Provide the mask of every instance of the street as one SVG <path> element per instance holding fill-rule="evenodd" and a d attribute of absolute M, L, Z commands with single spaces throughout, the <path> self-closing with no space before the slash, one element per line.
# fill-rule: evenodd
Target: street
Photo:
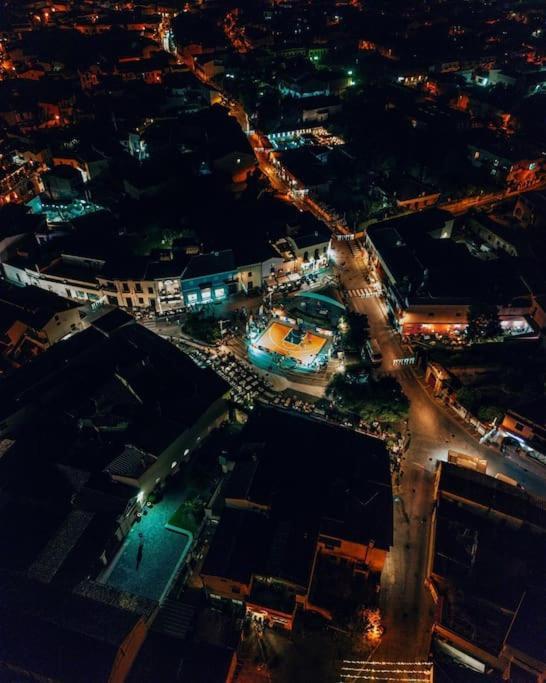
<path fill-rule="evenodd" d="M 428 658 L 432 607 L 430 597 L 424 585 L 427 539 L 433 500 L 433 474 L 438 460 L 447 460 L 447 450 L 452 449 L 488 459 L 488 474 L 502 472 L 520 482 L 531 493 L 542 495 L 546 484 L 539 472 L 530 471 L 520 463 L 508 460 L 495 449 L 481 445 L 441 405 L 427 394 L 409 367 L 393 367 L 392 360 L 407 355 L 401 347 L 399 339 L 387 322 L 383 304 L 379 298 L 351 298 L 353 309 L 368 315 L 372 336 L 378 339 L 383 355 L 383 370 L 396 376 L 410 402 L 409 427 L 411 434 L 411 441 L 405 457 L 402 482 L 394 503 L 394 545 L 390 552 L 382 575 L 381 606 L 386 631 L 375 658 L 386 661 L 411 660 L 418 661 Z M 340 278 L 346 290 L 366 287 L 365 269 L 362 257 L 354 257 L 346 242 L 335 242 L 337 261 L 346 264 Z"/>

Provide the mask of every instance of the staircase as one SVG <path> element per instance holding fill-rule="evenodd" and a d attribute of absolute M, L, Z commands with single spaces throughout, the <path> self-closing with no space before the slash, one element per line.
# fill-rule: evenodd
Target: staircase
<path fill-rule="evenodd" d="M 194 606 L 174 599 L 166 598 L 161 606 L 153 625 L 152 630 L 158 632 L 166 634 L 173 637 L 181 639 L 185 638 L 192 627 L 196 610 Z"/>

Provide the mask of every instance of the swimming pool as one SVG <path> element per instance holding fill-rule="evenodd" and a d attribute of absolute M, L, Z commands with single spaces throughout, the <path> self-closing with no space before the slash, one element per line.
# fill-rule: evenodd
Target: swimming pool
<path fill-rule="evenodd" d="M 191 534 L 175 528 L 165 528 L 167 523 L 180 501 L 176 499 L 171 500 L 167 499 L 150 509 L 139 523 L 134 524 L 117 555 L 99 580 L 103 583 L 124 591 L 158 601 L 162 600 L 166 596 L 179 569 L 182 565 L 192 544 Z M 140 563 L 138 562 L 139 546 L 142 546 Z"/>

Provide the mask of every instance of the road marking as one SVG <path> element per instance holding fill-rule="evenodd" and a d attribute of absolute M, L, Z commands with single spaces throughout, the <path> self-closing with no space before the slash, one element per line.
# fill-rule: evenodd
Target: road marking
<path fill-rule="evenodd" d="M 379 296 L 379 292 L 377 288 L 373 288 L 365 288 L 347 289 L 348 296 L 352 298 L 370 298 Z"/>

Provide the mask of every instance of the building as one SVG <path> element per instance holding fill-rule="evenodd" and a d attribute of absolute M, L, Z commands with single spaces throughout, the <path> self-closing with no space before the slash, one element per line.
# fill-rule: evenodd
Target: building
<path fill-rule="evenodd" d="M 546 224 L 546 194 L 542 191 L 534 191 L 518 195 L 514 208 L 513 215 L 519 221 L 523 227 L 530 228 L 536 227 L 543 228 Z"/>
<path fill-rule="evenodd" d="M 0 352 L 5 361 L 12 366 L 20 366 L 62 339 L 81 329 L 83 325 L 78 304 L 34 286 L 19 288 L 5 286 L 0 288 Z"/>
<path fill-rule="evenodd" d="M 273 249 L 283 260 L 272 274 L 277 282 L 284 277 L 292 274 L 302 276 L 315 272 L 327 267 L 329 263 L 330 234 L 326 229 L 318 228 L 309 232 L 288 234 L 272 243 Z"/>
<path fill-rule="evenodd" d="M 126 678 L 147 634 L 147 624 L 140 614 L 92 600 L 76 594 L 46 586 L 38 582 L 13 577 L 2 572 L 0 579 L 3 606 L 0 618 L 0 676 L 5 680 L 43 680 L 59 682 L 79 680 L 83 683 L 96 683 L 101 680 L 122 683 Z"/>
<path fill-rule="evenodd" d="M 514 327 L 528 330 L 532 303 L 531 293 L 515 269 L 511 270 L 505 262 L 478 259 L 470 253 L 466 246 L 451 239 L 454 218 L 446 212 L 434 208 L 371 225 L 366 232 L 366 244 L 378 279 L 381 283 L 392 321 L 403 335 L 451 335 L 462 334 L 466 328 L 470 306 L 481 301 L 496 301 L 502 326 L 507 329 Z"/>
<path fill-rule="evenodd" d="M 508 410 L 499 427 L 499 435 L 502 439 L 501 447 L 507 452 L 515 451 L 526 455 L 546 465 L 546 399 L 537 399 L 521 406 L 516 410 Z"/>
<path fill-rule="evenodd" d="M 108 261 L 97 275 L 97 281 L 102 293 L 106 297 L 107 303 L 131 310 L 136 309 L 147 309 L 153 312 L 157 311 L 157 306 L 159 293 L 157 284 L 153 277 L 148 276 L 147 272 L 150 265 L 145 257 L 126 257 Z"/>
<path fill-rule="evenodd" d="M 320 606 L 320 595 L 315 586 L 318 557 L 331 558 L 336 564 L 351 568 L 352 575 L 378 582 L 387 555 L 392 544 L 392 496 L 388 455 L 382 442 L 337 427 L 268 409 L 251 415 L 242 432 L 240 452 L 233 455 L 234 466 L 223 492 L 224 504 L 218 528 L 201 571 L 204 586 L 212 603 L 227 603 L 258 619 L 291 630 L 299 609 L 312 609 L 332 618 L 331 608 Z"/>
<path fill-rule="evenodd" d="M 524 189 L 529 188 L 538 183 L 543 176 L 545 166 L 539 147 L 524 140 L 504 139 L 489 134 L 477 135 L 477 139 L 468 145 L 468 158 L 476 168 L 482 168 L 501 183 L 505 183 L 512 189 Z"/>
<path fill-rule="evenodd" d="M 184 307 L 190 307 L 223 301 L 238 291 L 237 269 L 235 265 L 234 255 L 232 249 L 206 254 L 202 254 L 191 257 L 181 276 L 181 291 Z"/>
<path fill-rule="evenodd" d="M 438 647 L 447 651 L 463 665 L 482 673 L 490 669 L 497 671 L 505 680 L 543 682 L 546 678 L 546 653 L 544 646 L 543 616 L 546 608 L 546 596 L 544 589 L 546 578 L 546 516 L 543 503 L 512 484 L 452 463 L 439 462 L 435 481 L 435 501 L 430 532 L 427 565 L 427 583 L 437 608 L 432 634 Z"/>
<path fill-rule="evenodd" d="M 0 397 L 0 433 L 2 437 L 17 438 L 33 419 L 57 426 L 59 437 L 53 456 L 57 461 L 82 469 L 89 468 L 89 476 L 100 477 L 132 488 L 134 499 L 142 503 L 150 492 L 181 467 L 192 451 L 211 430 L 226 419 L 228 386 L 210 370 L 199 369 L 188 357 L 171 344 L 137 323 L 123 311 L 115 310 L 97 319 L 87 329 L 56 345 L 4 381 Z M 92 460 L 81 462 L 73 438 L 79 428 L 89 430 L 89 446 L 95 451 Z M 102 433 L 111 435 L 105 440 L 96 437 Z M 67 423 L 65 409 L 71 415 Z"/>
<path fill-rule="evenodd" d="M 499 252 L 504 252 L 510 256 L 516 257 L 521 246 L 524 236 L 520 230 L 504 224 L 494 217 L 481 212 L 478 212 L 468 218 L 467 227 L 482 241 L 486 244 L 493 250 Z"/>

